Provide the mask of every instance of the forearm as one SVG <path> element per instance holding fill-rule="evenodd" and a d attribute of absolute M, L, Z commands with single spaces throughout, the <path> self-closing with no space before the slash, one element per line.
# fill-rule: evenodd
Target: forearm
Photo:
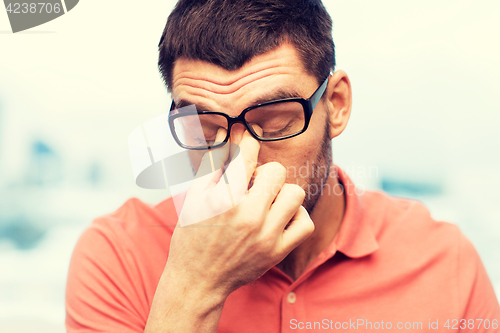
<path fill-rule="evenodd" d="M 145 331 L 145 333 L 175 333 L 180 332 L 184 333 L 197 332 L 203 333 L 208 332 L 216 332 L 218 324 L 226 296 L 211 290 L 205 287 L 198 281 L 191 281 L 187 278 L 183 279 L 166 269 L 163 274 L 159 282 L 153 301 Z"/>

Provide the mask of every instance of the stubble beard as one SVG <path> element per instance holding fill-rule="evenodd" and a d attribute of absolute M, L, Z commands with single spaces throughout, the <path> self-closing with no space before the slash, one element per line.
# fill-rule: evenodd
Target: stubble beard
<path fill-rule="evenodd" d="M 303 188 L 306 194 L 303 205 L 310 215 L 313 211 L 315 206 L 322 193 L 330 172 L 330 168 L 332 160 L 331 140 L 329 136 L 329 129 L 330 129 L 328 121 L 327 122 L 321 148 L 317 156 L 311 164 L 312 172 Z"/>

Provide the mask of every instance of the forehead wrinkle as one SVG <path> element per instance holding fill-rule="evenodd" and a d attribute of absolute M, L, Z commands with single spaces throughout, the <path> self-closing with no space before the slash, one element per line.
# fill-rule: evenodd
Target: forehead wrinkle
<path fill-rule="evenodd" d="M 267 66 L 264 68 L 251 68 L 242 72 L 235 73 L 229 76 L 223 77 L 209 74 L 203 71 L 195 71 L 180 73 L 176 76 L 173 87 L 173 91 L 180 86 L 188 86 L 195 87 L 195 86 L 208 91 L 220 94 L 227 94 L 234 93 L 250 83 L 273 75 L 282 74 L 288 74 L 298 72 L 297 68 L 279 65 Z"/>
<path fill-rule="evenodd" d="M 213 83 L 201 80 L 191 79 L 183 78 L 185 79 L 180 79 L 174 89 L 179 88 L 189 87 L 193 89 L 201 89 L 206 91 L 212 93 L 219 95 L 229 95 L 237 92 L 249 84 L 258 80 L 275 75 L 276 73 L 261 73 L 263 72 L 250 76 L 252 77 L 246 77 L 230 86 L 220 86 Z"/>
<path fill-rule="evenodd" d="M 279 67 L 292 67 L 287 64 L 283 64 L 282 59 L 273 59 L 250 65 L 243 66 L 242 68 L 232 71 L 226 70 L 219 66 L 199 60 L 190 60 L 185 59 L 179 64 L 177 60 L 174 72 L 173 81 L 185 78 L 197 79 L 213 83 L 220 86 L 227 86 L 231 85 L 245 77 L 263 71 Z M 206 73 L 206 71 L 197 69 L 200 65 L 203 67 L 211 67 L 207 69 L 212 72 L 219 72 L 214 75 L 210 75 Z M 183 69 L 187 66 L 187 70 Z"/>
<path fill-rule="evenodd" d="M 177 105 L 181 100 L 190 104 L 194 104 L 198 106 L 202 105 L 207 107 L 207 108 L 212 110 L 216 110 L 218 106 L 217 102 L 206 93 L 202 90 L 196 89 L 192 89 L 188 87 L 173 98 Z"/>

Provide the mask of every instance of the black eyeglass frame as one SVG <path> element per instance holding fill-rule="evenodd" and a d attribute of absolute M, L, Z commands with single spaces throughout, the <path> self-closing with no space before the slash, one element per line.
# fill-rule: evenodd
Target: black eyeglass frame
<path fill-rule="evenodd" d="M 230 131 L 233 124 L 238 123 L 242 123 L 253 137 L 257 140 L 266 142 L 273 141 L 277 141 L 291 138 L 303 133 L 307 130 L 313 112 L 319 101 L 325 92 L 329 78 L 329 75 L 311 96 L 309 99 L 299 98 L 290 98 L 275 100 L 251 106 L 245 109 L 236 117 L 232 117 L 224 113 L 212 111 L 197 111 L 197 114 L 214 114 L 222 116 L 226 118 L 228 123 L 226 138 L 221 142 L 211 146 L 201 146 L 203 147 L 188 146 L 182 143 L 177 136 L 175 129 L 174 122 L 175 119 L 181 117 L 192 114 L 171 114 L 171 111 L 175 110 L 175 102 L 173 99 L 168 118 L 170 130 L 175 141 L 183 148 L 193 150 L 205 150 L 218 148 L 224 146 L 227 142 L 230 136 Z M 250 111 L 259 107 L 270 105 L 284 102 L 297 102 L 301 104 L 303 108 L 305 116 L 305 123 L 303 129 L 296 133 L 276 138 L 268 138 L 260 137 L 247 122 L 245 118 L 245 114 Z"/>

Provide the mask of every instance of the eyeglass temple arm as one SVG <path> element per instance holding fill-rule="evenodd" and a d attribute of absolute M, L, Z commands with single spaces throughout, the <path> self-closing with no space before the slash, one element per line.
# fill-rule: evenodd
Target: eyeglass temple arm
<path fill-rule="evenodd" d="M 329 75 L 316 91 L 310 99 L 311 107 L 311 114 L 312 112 L 318 103 L 322 96 L 325 90 L 328 83 Z"/>

